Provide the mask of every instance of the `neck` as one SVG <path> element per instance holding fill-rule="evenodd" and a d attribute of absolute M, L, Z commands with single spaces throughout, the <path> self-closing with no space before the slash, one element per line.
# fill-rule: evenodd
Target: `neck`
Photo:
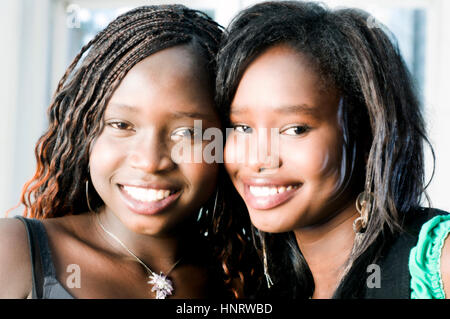
<path fill-rule="evenodd" d="M 313 275 L 315 287 L 313 298 L 331 298 L 341 278 L 344 265 L 350 255 L 354 240 L 355 235 L 352 226 L 353 222 L 358 215 L 354 201 L 351 201 L 346 207 L 330 219 L 323 223 L 295 230 L 294 233 L 299 247 Z"/>
<path fill-rule="evenodd" d="M 193 241 L 186 234 L 178 231 L 176 236 L 168 234 L 166 235 L 156 236 L 145 234 L 145 230 L 140 233 L 130 229 L 113 213 L 105 208 L 98 213 L 98 217 L 101 223 L 107 231 L 111 233 L 116 237 L 131 251 L 149 267 L 153 271 L 159 273 L 159 271 L 167 272 L 182 256 L 181 252 L 185 252 L 185 247 L 189 246 L 189 241 Z M 102 239 L 105 249 L 110 251 L 115 254 L 127 258 L 134 258 L 114 239 L 104 231 L 97 220 L 97 216 L 93 215 L 93 223 L 97 232 Z"/>

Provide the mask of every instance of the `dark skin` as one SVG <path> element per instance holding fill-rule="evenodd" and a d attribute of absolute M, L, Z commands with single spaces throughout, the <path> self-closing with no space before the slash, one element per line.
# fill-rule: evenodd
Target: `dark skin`
<path fill-rule="evenodd" d="M 231 121 L 235 129 L 228 139 L 225 147 L 226 167 L 236 188 L 246 203 L 253 225 L 266 232 L 275 233 L 293 231 L 300 249 L 313 275 L 315 287 L 312 297 L 322 299 L 331 298 L 341 279 L 345 264 L 351 252 L 355 236 L 352 225 L 354 220 L 359 216 L 355 206 L 356 196 L 361 190 L 348 188 L 344 189 L 339 181 L 342 158 L 342 130 L 338 121 L 340 95 L 337 89 L 331 86 L 325 87 L 306 57 L 288 45 L 278 45 L 270 48 L 255 59 L 244 72 L 231 105 Z M 279 128 L 279 164 L 276 168 L 266 169 L 261 173 L 259 167 L 269 167 L 271 161 L 251 161 L 244 157 L 250 140 L 256 141 L 258 128 Z M 251 194 L 247 187 L 257 184 L 279 189 L 291 185 L 300 185 L 287 200 L 275 206 L 267 204 L 267 194 L 257 193 Z M 450 239 L 447 238 L 442 251 L 441 260 L 441 274 L 446 297 L 449 298 L 450 276 Z M 241 144 L 233 137 L 240 134 Z"/>
<path fill-rule="evenodd" d="M 332 87 L 325 88 L 304 57 L 286 45 L 280 45 L 268 49 L 253 61 L 244 73 L 231 106 L 231 122 L 238 127 L 234 134 L 244 134 L 250 140 L 258 128 L 279 128 L 279 168 L 258 173 L 259 167 L 267 167 L 268 163 L 260 161 L 232 161 L 235 157 L 242 153 L 242 145 L 233 145 L 233 139 L 228 138 L 226 146 L 226 166 L 237 189 L 246 201 L 252 222 L 257 228 L 274 233 L 292 231 L 314 277 L 315 287 L 313 298 L 330 298 L 339 282 L 341 269 L 350 253 L 354 238 L 352 227 L 353 220 L 358 216 L 355 206 L 354 192 L 350 189 L 343 190 L 340 183 L 342 142 L 342 133 L 338 120 L 339 91 Z M 288 200 L 274 207 L 257 204 L 264 201 L 264 196 L 253 196 L 245 190 L 246 184 L 259 183 L 278 188 L 290 185 L 300 185 Z M 247 129 L 242 126 L 247 126 L 253 129 L 252 133 Z"/>
<path fill-rule="evenodd" d="M 174 163 L 170 152 L 175 143 L 189 143 L 193 147 L 205 147 L 206 141 L 194 142 L 193 136 L 194 120 L 202 120 L 202 128 L 221 127 L 218 117 L 214 110 L 211 82 L 195 49 L 190 46 L 177 46 L 155 53 L 134 66 L 127 74 L 109 101 L 104 116 L 104 129 L 91 147 L 90 162 L 91 187 L 95 188 L 105 204 L 97 211 L 102 224 L 117 237 L 154 272 L 167 272 L 177 260 L 183 258 L 170 274 L 175 289 L 172 298 L 207 298 L 221 291 L 220 284 L 212 284 L 207 268 L 211 261 L 204 256 L 204 248 L 194 224 L 198 209 L 214 192 L 217 180 L 218 167 L 216 163 L 211 164 L 186 162 Z M 148 272 L 125 249 L 101 229 L 93 212 L 86 212 L 82 214 L 44 220 L 58 280 L 73 297 L 80 298 L 156 298 L 148 282 Z M 0 283 L 5 289 L 1 289 L 0 297 L 13 298 L 31 297 L 31 266 L 25 229 L 19 220 L 5 219 L 0 222 L 0 257 Z M 123 194 L 123 185 L 140 189 L 176 189 L 179 198 L 161 210 L 150 214 L 137 213 L 131 209 Z M 81 273 L 81 288 L 69 288 L 66 281 L 71 274 L 66 267 L 71 264 L 79 265 Z M 211 287 L 218 287 L 214 292 Z"/>

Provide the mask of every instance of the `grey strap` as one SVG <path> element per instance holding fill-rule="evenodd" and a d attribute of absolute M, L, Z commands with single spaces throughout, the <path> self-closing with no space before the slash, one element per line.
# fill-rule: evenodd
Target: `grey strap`
<path fill-rule="evenodd" d="M 31 219 L 20 216 L 16 216 L 16 218 L 21 220 L 24 224 L 26 228 L 30 249 L 32 272 L 32 297 L 39 299 L 43 297 L 43 290 L 42 292 L 45 277 L 55 277 L 55 271 L 48 242 L 48 237 L 42 222 L 36 219 Z"/>

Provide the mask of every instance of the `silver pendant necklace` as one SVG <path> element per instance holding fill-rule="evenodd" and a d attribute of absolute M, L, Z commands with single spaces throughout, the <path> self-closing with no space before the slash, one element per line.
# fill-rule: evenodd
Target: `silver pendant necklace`
<path fill-rule="evenodd" d="M 158 274 L 154 272 L 138 257 L 129 249 L 125 245 L 122 241 L 113 234 L 107 230 L 105 228 L 101 222 L 97 213 L 95 213 L 98 222 L 103 231 L 107 234 L 117 242 L 132 256 L 147 270 L 150 280 L 146 282 L 152 285 L 151 292 L 156 291 L 156 299 L 165 299 L 168 295 L 172 295 L 174 290 L 172 281 L 168 277 L 168 276 L 181 260 L 181 258 L 173 264 L 169 271 L 165 275 L 162 271 Z"/>

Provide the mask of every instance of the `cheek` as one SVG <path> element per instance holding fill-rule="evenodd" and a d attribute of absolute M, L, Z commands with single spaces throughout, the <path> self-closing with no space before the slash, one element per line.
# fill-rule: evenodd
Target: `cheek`
<path fill-rule="evenodd" d="M 228 137 L 225 145 L 224 152 L 224 160 L 225 164 L 232 164 L 242 162 L 244 162 L 243 154 L 247 153 L 246 152 L 246 146 L 245 139 L 232 132 Z"/>
<path fill-rule="evenodd" d="M 218 171 L 218 164 L 196 163 L 187 163 L 178 166 L 181 172 L 187 180 L 187 182 L 190 186 L 191 192 L 195 192 L 194 196 L 202 195 L 204 193 L 211 193 L 215 189 L 217 181 Z"/>
<path fill-rule="evenodd" d="M 245 154 L 245 149 L 240 148 L 231 134 L 225 145 L 224 152 L 224 162 L 226 170 L 234 184 L 236 175 L 244 161 L 243 157 L 242 159 L 242 154 Z"/>
<path fill-rule="evenodd" d="M 340 174 L 341 164 L 341 143 L 338 138 L 332 135 L 327 135 L 317 134 L 296 143 L 296 145 L 286 145 L 282 151 L 282 159 L 289 158 L 289 160 L 303 178 L 307 180 L 320 180 L 329 177 L 335 177 Z"/>
<path fill-rule="evenodd" d="M 236 144 L 232 135 L 227 140 L 225 145 L 224 152 L 224 160 L 225 166 L 227 170 L 230 174 L 233 172 L 234 168 L 234 163 L 236 163 L 237 156 L 236 151 Z"/>
<path fill-rule="evenodd" d="M 103 184 L 108 183 L 114 172 L 120 165 L 126 152 L 117 143 L 113 143 L 108 137 L 104 135 L 100 135 L 94 143 L 92 147 L 89 159 L 89 163 L 91 178 L 94 184 L 94 186 Z"/>

